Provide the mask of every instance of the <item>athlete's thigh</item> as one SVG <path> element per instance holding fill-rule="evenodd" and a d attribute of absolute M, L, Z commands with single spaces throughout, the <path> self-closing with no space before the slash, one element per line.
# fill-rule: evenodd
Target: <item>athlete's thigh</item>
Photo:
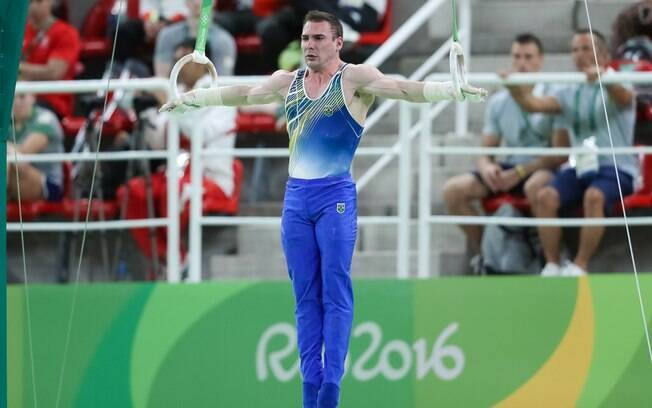
<path fill-rule="evenodd" d="M 357 236 L 357 202 L 355 190 L 355 186 L 351 185 L 326 198 L 320 212 L 320 216 L 316 224 L 316 236 L 322 260 L 322 270 L 324 274 L 326 269 L 332 270 L 338 273 L 344 273 L 348 274 Z"/>
<path fill-rule="evenodd" d="M 321 259 L 315 235 L 314 224 L 303 217 L 301 213 L 286 208 L 283 212 L 281 223 L 281 239 L 289 276 L 291 280 L 297 304 L 307 300 L 318 300 L 321 296 L 321 272 L 320 267 Z"/>

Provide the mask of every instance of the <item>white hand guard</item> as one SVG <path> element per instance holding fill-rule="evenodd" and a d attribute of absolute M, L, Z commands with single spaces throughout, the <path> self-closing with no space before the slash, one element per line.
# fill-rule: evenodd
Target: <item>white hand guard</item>
<path fill-rule="evenodd" d="M 489 92 L 485 89 L 475 87 L 468 84 L 462 84 L 461 88 L 463 99 L 473 103 L 477 103 L 484 102 Z"/>
<path fill-rule="evenodd" d="M 160 108 L 159 112 L 164 112 L 183 113 L 193 109 L 196 109 L 208 106 L 223 105 L 220 88 L 210 88 L 206 89 L 198 89 L 181 94 L 178 99 L 166 103 Z"/>

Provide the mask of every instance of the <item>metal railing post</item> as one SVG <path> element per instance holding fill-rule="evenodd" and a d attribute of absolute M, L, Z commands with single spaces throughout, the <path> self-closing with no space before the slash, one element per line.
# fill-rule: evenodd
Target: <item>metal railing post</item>
<path fill-rule="evenodd" d="M 471 0 L 459 0 L 459 14 L 460 18 L 459 25 L 464 33 L 460 38 L 461 43 L 465 58 L 465 64 L 466 68 L 470 73 L 471 61 Z M 456 136 L 460 137 L 465 136 L 468 132 L 468 103 L 464 102 L 460 103 L 456 103 L 455 130 Z"/>
<path fill-rule="evenodd" d="M 180 259 L 179 252 L 179 236 L 180 232 L 179 223 L 179 170 L 177 160 L 179 153 L 179 128 L 177 120 L 173 119 L 170 123 L 168 135 L 167 151 L 168 155 L 167 160 L 167 217 L 168 221 L 167 234 L 167 280 L 171 283 L 175 283 L 180 281 L 179 263 Z"/>
<path fill-rule="evenodd" d="M 192 137 L 191 148 L 191 190 L 190 201 L 189 260 L 189 274 L 188 278 L 189 282 L 200 282 L 202 270 L 202 230 L 203 176 L 203 164 L 202 160 L 203 134 L 200 127 L 195 127 Z"/>
<path fill-rule="evenodd" d="M 418 267 L 417 276 L 420 278 L 426 278 L 430 276 L 430 225 L 429 218 L 431 215 L 431 156 L 430 152 L 431 138 L 431 132 L 430 105 L 424 104 L 420 108 L 420 122 L 421 128 L 419 150 L 419 204 L 418 227 Z"/>
<path fill-rule="evenodd" d="M 410 245 L 409 241 L 410 227 L 410 206 L 411 184 L 411 168 L 410 164 L 411 160 L 411 141 L 408 134 L 410 129 L 411 119 L 410 107 L 407 102 L 401 101 L 399 108 L 399 131 L 400 149 L 398 181 L 398 216 L 399 218 L 397 236 L 397 278 L 406 280 L 409 276 L 409 253 Z"/>

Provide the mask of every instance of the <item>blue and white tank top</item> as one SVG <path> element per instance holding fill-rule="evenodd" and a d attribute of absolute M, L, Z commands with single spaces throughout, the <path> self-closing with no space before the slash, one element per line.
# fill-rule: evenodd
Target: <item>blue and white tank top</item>
<path fill-rule="evenodd" d="M 342 75 L 347 65 L 345 64 L 335 73 L 322 95 L 316 99 L 309 98 L 305 90 L 304 81 L 306 69 L 298 69 L 290 86 L 285 102 L 290 155 L 288 171 L 291 177 L 305 179 L 314 179 L 345 174 L 349 173 L 353 157 L 359 143 L 363 128 L 352 116 L 346 104 L 342 84 Z"/>

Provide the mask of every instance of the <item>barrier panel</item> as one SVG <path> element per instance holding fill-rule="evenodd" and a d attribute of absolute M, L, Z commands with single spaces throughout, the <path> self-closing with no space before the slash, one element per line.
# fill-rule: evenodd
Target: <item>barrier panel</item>
<path fill-rule="evenodd" d="M 578 279 L 543 279 L 536 277 L 509 277 L 496 279 L 364 280 L 355 281 L 356 312 L 347 371 L 343 380 L 342 407 L 445 407 L 530 406 L 631 407 L 652 406 L 652 380 L 638 306 L 629 275 L 601 275 Z M 288 282 L 239 281 L 185 285 L 153 284 L 96 284 L 79 286 L 78 305 L 62 389 L 61 407 L 297 407 L 301 402 L 291 288 Z M 73 287 L 30 286 L 30 301 L 35 359 L 34 368 L 39 406 L 50 406 L 55 399 L 62 362 L 63 330 Z M 32 407 L 31 371 L 27 347 L 24 293 L 22 286 L 9 286 L 9 407 Z M 640 276 L 644 293 L 652 293 L 652 276 Z"/>

